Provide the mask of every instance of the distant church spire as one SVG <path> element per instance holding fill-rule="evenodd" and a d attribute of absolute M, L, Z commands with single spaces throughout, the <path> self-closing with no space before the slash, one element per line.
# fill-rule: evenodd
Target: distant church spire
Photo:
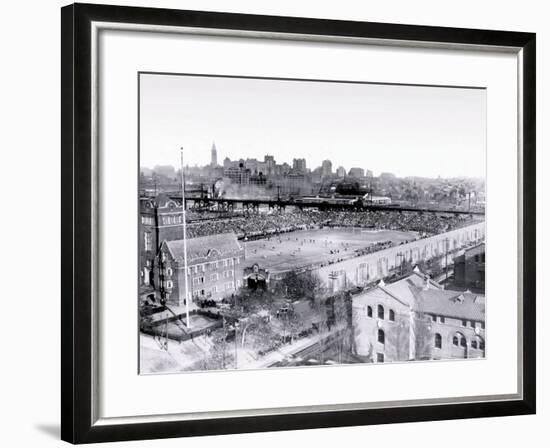
<path fill-rule="evenodd" d="M 216 147 L 215 142 L 213 142 L 211 150 L 211 165 L 212 167 L 216 167 L 218 165 L 217 160 L 217 151 Z"/>

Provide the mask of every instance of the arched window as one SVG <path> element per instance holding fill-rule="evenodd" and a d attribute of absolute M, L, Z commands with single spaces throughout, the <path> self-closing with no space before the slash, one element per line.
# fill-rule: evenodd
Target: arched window
<path fill-rule="evenodd" d="M 378 332 L 378 342 L 382 344 L 385 344 L 385 334 L 383 330 L 381 329 L 379 329 Z"/>
<path fill-rule="evenodd" d="M 367 316 L 372 318 L 373 314 L 373 311 L 371 306 L 367 306 Z"/>
<path fill-rule="evenodd" d="M 453 345 L 458 346 L 462 346 L 460 347 L 466 348 L 467 344 L 466 338 L 465 337 L 462 333 L 458 332 L 457 331 L 453 337 Z"/>
<path fill-rule="evenodd" d="M 378 305 L 377 310 L 377 314 L 379 319 L 384 319 L 384 313 L 385 315 L 384 308 L 382 305 Z"/>
<path fill-rule="evenodd" d="M 391 310 L 390 308 L 389 313 L 389 320 L 391 321 L 395 321 L 395 314 L 394 310 Z"/>
<path fill-rule="evenodd" d="M 472 339 L 471 344 L 471 348 L 474 349 L 484 350 L 485 348 L 484 339 L 477 335 Z"/>
<path fill-rule="evenodd" d="M 435 348 L 441 349 L 442 347 L 442 338 L 441 334 L 437 333 L 435 333 L 435 335 L 434 344 Z"/>
<path fill-rule="evenodd" d="M 458 332 L 457 331 L 453 337 L 453 345 L 457 346 L 461 345 L 459 346 L 466 348 L 467 344 L 466 338 L 465 337 L 462 333 Z"/>

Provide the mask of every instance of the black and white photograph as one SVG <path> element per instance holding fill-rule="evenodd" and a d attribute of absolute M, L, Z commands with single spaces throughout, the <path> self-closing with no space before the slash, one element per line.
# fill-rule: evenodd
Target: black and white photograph
<path fill-rule="evenodd" d="M 139 74 L 139 298 L 139 374 L 151 374 L 196 371 L 327 366 L 362 363 L 385 363 L 485 358 L 487 348 L 485 274 L 486 89 L 467 87 L 383 84 L 328 80 L 256 78 L 143 72 Z"/>

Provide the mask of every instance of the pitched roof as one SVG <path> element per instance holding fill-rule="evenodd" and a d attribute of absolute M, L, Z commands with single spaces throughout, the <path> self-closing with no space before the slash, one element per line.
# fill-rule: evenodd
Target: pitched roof
<path fill-rule="evenodd" d="M 353 303 L 356 304 L 364 305 L 365 302 L 368 302 L 372 299 L 379 299 L 390 298 L 399 302 L 405 306 L 411 306 L 403 298 L 391 293 L 386 286 L 380 284 L 364 292 L 353 297 Z"/>
<path fill-rule="evenodd" d="M 390 284 L 380 284 L 353 298 L 354 303 L 360 303 L 378 298 L 390 297 L 405 305 L 410 306 L 413 310 L 424 313 L 444 316 L 453 318 L 480 321 L 485 321 L 485 296 L 474 294 L 468 291 L 464 292 L 447 290 L 432 280 L 429 280 L 429 287 L 425 288 L 426 278 L 419 270 L 398 281 Z"/>
<path fill-rule="evenodd" d="M 415 297 L 413 293 L 413 288 L 423 288 L 428 280 L 431 288 L 435 290 L 441 290 L 443 289 L 439 284 L 428 277 L 417 269 L 412 274 L 393 283 L 387 284 L 384 287 L 389 293 L 400 298 L 400 300 L 405 302 L 410 306 L 414 306 L 415 301 Z"/>
<path fill-rule="evenodd" d="M 446 290 L 422 289 L 415 291 L 416 299 L 416 309 L 425 313 L 470 320 L 485 321 L 485 298 L 469 292 L 462 292 Z"/>
<path fill-rule="evenodd" d="M 187 254 L 188 262 L 195 261 L 201 259 L 217 259 L 234 254 L 243 250 L 234 233 L 219 234 L 187 239 Z M 183 262 L 184 246 L 184 239 L 179 240 L 167 241 L 162 242 L 167 248 L 173 258 L 178 262 Z"/>

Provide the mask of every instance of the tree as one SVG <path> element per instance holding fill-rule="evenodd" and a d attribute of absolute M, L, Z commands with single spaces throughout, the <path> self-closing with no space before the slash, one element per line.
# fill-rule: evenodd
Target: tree
<path fill-rule="evenodd" d="M 222 311 L 222 316 L 229 325 L 233 325 L 238 322 L 240 327 L 238 344 L 243 348 L 248 342 L 252 343 L 253 348 L 266 348 L 272 344 L 274 333 L 270 320 L 272 315 L 274 315 L 278 305 L 278 302 L 271 292 L 262 290 L 251 291 L 247 288 L 242 288 L 233 297 L 232 307 L 226 310 Z"/>
<path fill-rule="evenodd" d="M 249 324 L 243 328 L 241 343 L 243 347 L 248 343 L 256 350 L 263 350 L 272 346 L 275 335 L 275 333 L 271 324 L 263 319 L 259 319 L 252 323 Z"/>
<path fill-rule="evenodd" d="M 319 336 L 318 343 L 318 351 L 321 364 L 324 363 L 324 359 L 326 348 L 327 338 L 329 330 L 327 310 L 326 301 L 325 299 L 317 298 L 313 303 L 312 309 L 313 307 L 312 313 L 314 317 L 314 324 Z"/>
<path fill-rule="evenodd" d="M 288 271 L 276 285 L 274 289 L 274 294 L 281 297 L 294 301 L 295 300 L 306 299 L 312 302 L 318 297 L 322 296 L 325 292 L 322 281 L 315 272 L 307 271 L 302 273 L 298 273 L 295 271 Z"/>
<path fill-rule="evenodd" d="M 283 319 L 286 321 L 284 322 L 285 328 L 285 336 L 290 336 L 290 343 L 292 344 L 299 333 L 301 331 L 304 329 L 304 322 L 299 314 L 292 312 L 287 313 Z"/>
<path fill-rule="evenodd" d="M 432 355 L 432 341 L 431 322 L 429 316 L 419 315 L 414 318 L 415 353 L 415 359 L 420 360 L 427 359 L 431 359 Z"/>
<path fill-rule="evenodd" d="M 369 349 L 367 354 L 365 357 L 365 362 L 368 363 L 373 363 L 374 361 L 374 349 L 373 344 L 369 342 Z"/>
<path fill-rule="evenodd" d="M 227 341 L 227 332 L 225 328 L 223 328 L 215 331 L 212 335 L 212 340 L 214 343 L 211 347 L 207 355 L 204 359 L 204 366 L 205 370 L 213 370 L 226 369 L 233 364 L 234 357 L 231 353 L 229 345 Z"/>
<path fill-rule="evenodd" d="M 140 305 L 139 313 L 140 321 L 140 330 L 143 331 L 150 331 L 153 323 L 151 315 L 149 311 L 149 307 L 148 307 L 144 305 Z"/>
<path fill-rule="evenodd" d="M 410 359 L 410 331 L 411 331 L 408 313 L 396 313 L 395 318 L 396 324 L 392 326 L 391 331 L 388 331 L 386 335 L 387 340 L 390 346 L 394 348 L 395 357 L 395 361 L 405 361 Z"/>
<path fill-rule="evenodd" d="M 352 307 L 352 302 L 351 295 L 347 292 L 333 296 L 331 301 L 332 311 L 332 316 L 334 324 L 337 328 L 340 328 L 338 337 L 335 345 L 337 352 L 338 362 L 342 364 L 345 355 L 352 355 L 356 350 L 353 328 Z"/>

